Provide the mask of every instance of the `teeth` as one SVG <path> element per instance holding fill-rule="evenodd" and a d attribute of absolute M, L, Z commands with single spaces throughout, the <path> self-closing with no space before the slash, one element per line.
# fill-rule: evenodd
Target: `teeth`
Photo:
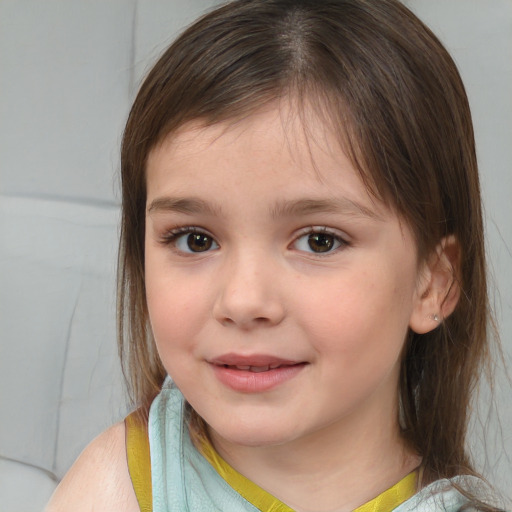
<path fill-rule="evenodd" d="M 238 370 L 245 371 L 249 371 L 258 373 L 259 372 L 263 372 L 278 368 L 282 366 L 282 364 L 280 363 L 274 363 L 269 365 L 263 366 L 238 365 L 234 365 L 230 368 L 235 368 Z M 228 365 L 223 365 L 227 368 L 231 366 Z"/>
<path fill-rule="evenodd" d="M 270 370 L 268 364 L 267 366 L 263 366 L 259 367 L 254 366 L 250 367 L 250 371 L 255 372 L 262 372 Z"/>

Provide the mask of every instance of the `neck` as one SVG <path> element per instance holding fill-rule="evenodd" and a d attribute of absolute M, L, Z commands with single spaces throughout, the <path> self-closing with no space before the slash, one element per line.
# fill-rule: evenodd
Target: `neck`
<path fill-rule="evenodd" d="M 396 483 L 419 465 L 420 458 L 407 449 L 400 437 L 396 412 L 392 409 L 386 419 L 368 417 L 366 422 L 349 418 L 315 432 L 306 437 L 277 446 L 243 446 L 231 444 L 214 432 L 210 432 L 215 447 L 221 456 L 235 469 L 274 496 L 298 512 L 319 511 L 328 512 L 352 510 L 372 499 Z"/>

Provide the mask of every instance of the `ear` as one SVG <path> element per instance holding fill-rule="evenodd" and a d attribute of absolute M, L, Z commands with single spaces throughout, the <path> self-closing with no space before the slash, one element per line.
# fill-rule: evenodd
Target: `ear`
<path fill-rule="evenodd" d="M 411 315 L 409 326 L 416 333 L 423 334 L 433 330 L 454 311 L 460 296 L 460 244 L 453 235 L 442 239 L 435 250 L 425 262 L 421 270 L 415 295 L 413 311 Z"/>

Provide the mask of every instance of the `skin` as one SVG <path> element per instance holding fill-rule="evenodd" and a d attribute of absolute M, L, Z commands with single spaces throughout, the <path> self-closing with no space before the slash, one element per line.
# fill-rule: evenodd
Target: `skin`
<path fill-rule="evenodd" d="M 313 117 L 307 121 L 307 130 L 283 103 L 234 123 L 219 124 L 206 128 L 198 123 L 187 124 L 150 152 L 147 168 L 147 197 L 145 269 L 148 308 L 153 331 L 162 363 L 196 411 L 206 420 L 215 448 L 234 468 L 299 512 L 352 510 L 386 490 L 419 465 L 422 460 L 404 446 L 399 435 L 397 400 L 400 357 L 407 331 L 427 332 L 439 325 L 432 315 L 448 316 L 456 305 L 459 293 L 451 272 L 460 257 L 455 239 L 442 240 L 434 255 L 420 262 L 410 228 L 391 210 L 370 195 L 332 135 Z M 124 424 L 118 424 L 102 434 L 86 448 L 54 494 L 46 511 L 137 511 L 138 507 L 127 469 Z M 299 371 L 275 387 L 261 392 L 239 392 L 221 382 L 211 361 L 228 353 L 251 357 L 262 354 L 302 363 Z M 311 232 L 332 248 L 322 253 L 315 252 L 319 244 L 310 245 Z M 199 240 L 207 250 L 195 253 L 199 245 L 190 242 L 191 226 L 200 233 Z"/>
<path fill-rule="evenodd" d="M 126 456 L 124 423 L 118 423 L 101 434 L 87 446 L 58 486 L 44 512 L 106 512 L 110 511 L 138 512 L 139 508 L 129 475 Z"/>
<path fill-rule="evenodd" d="M 308 138 L 300 121 L 282 106 L 230 124 L 202 127 L 198 124 L 185 126 L 151 153 L 147 166 L 148 188 L 146 230 L 146 290 L 152 328 L 163 364 L 196 411 L 207 421 L 215 446 L 222 456 L 239 471 L 297 510 L 351 510 L 389 487 L 417 466 L 420 460 L 403 446 L 398 433 L 397 396 L 400 356 L 408 328 L 416 316 L 425 284 L 411 230 L 387 207 L 371 198 L 356 172 L 333 138 L 316 119 L 308 121 Z M 257 393 L 238 392 L 218 380 L 212 361 L 229 352 L 250 357 L 261 353 L 306 364 L 296 376 L 268 391 Z M 308 246 L 308 233 L 327 233 L 334 245 L 333 250 L 319 254 Z M 199 253 L 188 237 L 195 229 L 211 247 Z M 314 207 L 304 207 L 307 200 L 316 202 Z"/>

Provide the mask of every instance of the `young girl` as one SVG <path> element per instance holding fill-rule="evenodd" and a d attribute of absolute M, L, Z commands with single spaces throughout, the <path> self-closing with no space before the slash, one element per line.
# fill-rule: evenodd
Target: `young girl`
<path fill-rule="evenodd" d="M 465 448 L 470 401 L 481 370 L 488 360 L 486 279 L 480 197 L 471 118 L 465 92 L 455 65 L 437 38 L 409 11 L 396 0 L 237 0 L 217 9 L 192 25 L 162 56 L 141 87 L 127 122 L 122 149 L 123 211 L 119 264 L 120 348 L 137 411 L 94 441 L 83 453 L 55 494 L 48 510 L 199 511 L 370 511 L 495 510 Z"/>

